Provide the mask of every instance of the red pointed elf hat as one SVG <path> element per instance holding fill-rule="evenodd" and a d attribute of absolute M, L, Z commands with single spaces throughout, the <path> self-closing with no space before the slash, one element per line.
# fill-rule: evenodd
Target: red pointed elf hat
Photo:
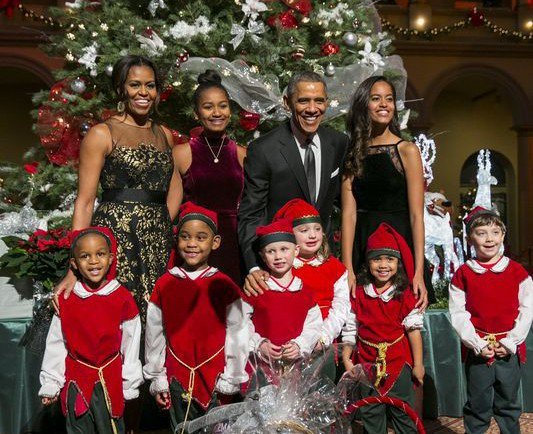
<path fill-rule="evenodd" d="M 278 211 L 274 216 L 273 220 L 275 221 L 283 218 L 287 219 L 292 223 L 292 227 L 295 227 L 301 224 L 310 223 L 321 223 L 320 213 L 309 203 L 301 199 L 297 198 L 289 201 L 281 208 Z"/>
<path fill-rule="evenodd" d="M 402 262 L 409 280 L 411 282 L 414 276 L 414 259 L 410 248 L 405 240 L 396 230 L 386 223 L 381 223 L 375 232 L 370 235 L 367 242 L 367 247 L 366 251 L 368 260 L 381 255 L 389 255 L 399 258 Z"/>
<path fill-rule="evenodd" d="M 274 242 L 285 241 L 290 242 L 296 244 L 295 238 L 290 220 L 286 219 L 279 219 L 266 226 L 261 226 L 257 227 L 256 232 L 259 242 L 259 248 L 262 248 L 269 244 Z"/>
<path fill-rule="evenodd" d="M 71 257 L 73 257 L 74 248 L 78 240 L 83 236 L 90 234 L 99 234 L 103 236 L 106 240 L 109 246 L 111 252 L 115 257 L 111 264 L 106 276 L 107 279 L 110 280 L 116 278 L 117 272 L 117 261 L 116 257 L 117 253 L 117 242 L 112 232 L 108 227 L 94 226 L 93 226 L 79 230 L 73 230 L 70 235 L 71 245 Z"/>
<path fill-rule="evenodd" d="M 184 223 L 191 220 L 198 220 L 202 221 L 208 225 L 215 235 L 218 233 L 218 222 L 217 213 L 206 208 L 200 206 L 190 201 L 188 201 L 181 205 L 180 209 L 178 225 L 178 231 Z"/>
<path fill-rule="evenodd" d="M 500 217 L 497 213 L 493 211 L 480 206 L 476 206 L 464 217 L 463 221 L 465 225 L 465 236 L 470 232 L 470 229 L 474 221 L 480 217 L 485 216 L 489 216 Z"/>

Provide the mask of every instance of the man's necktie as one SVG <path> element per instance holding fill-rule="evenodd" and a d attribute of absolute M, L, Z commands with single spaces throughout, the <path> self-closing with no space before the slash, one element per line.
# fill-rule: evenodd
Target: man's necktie
<path fill-rule="evenodd" d="M 316 199 L 316 175 L 315 158 L 314 153 L 312 147 L 312 142 L 308 141 L 306 145 L 305 152 L 305 161 L 304 166 L 306 174 L 308 186 L 309 191 L 312 205 L 315 205 Z"/>

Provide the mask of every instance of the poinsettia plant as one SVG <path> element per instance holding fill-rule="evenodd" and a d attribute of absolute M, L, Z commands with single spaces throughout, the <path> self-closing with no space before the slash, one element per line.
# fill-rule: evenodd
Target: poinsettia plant
<path fill-rule="evenodd" d="M 46 292 L 52 291 L 54 284 L 64 275 L 67 268 L 70 254 L 70 232 L 65 229 L 61 228 L 46 231 L 39 229 L 34 232 L 27 240 L 14 236 L 8 236 L 2 238 L 9 250 L 0 257 L 0 268 L 7 271 L 18 278 L 29 277 L 41 282 Z"/>

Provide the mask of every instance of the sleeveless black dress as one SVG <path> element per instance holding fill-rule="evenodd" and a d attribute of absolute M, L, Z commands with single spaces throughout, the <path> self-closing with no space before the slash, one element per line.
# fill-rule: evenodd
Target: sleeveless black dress
<path fill-rule="evenodd" d="M 376 230 L 381 223 L 387 223 L 403 236 L 413 251 L 413 241 L 409 213 L 407 185 L 404 169 L 398 149 L 398 145 L 402 140 L 394 144 L 371 146 L 363 162 L 363 172 L 361 176 L 354 178 L 352 185 L 352 192 L 357 202 L 357 217 L 353 255 L 354 270 L 357 274 L 364 263 L 368 237 Z M 435 301 L 434 291 L 431 281 L 429 263 L 425 259 L 424 264 L 424 278 L 430 304 Z"/>

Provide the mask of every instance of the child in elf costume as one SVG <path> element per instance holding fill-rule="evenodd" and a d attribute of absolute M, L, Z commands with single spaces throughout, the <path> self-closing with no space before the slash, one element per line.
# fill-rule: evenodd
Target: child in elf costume
<path fill-rule="evenodd" d="M 130 292 L 115 280 L 116 268 L 114 257 L 116 250 L 116 242 L 110 230 L 102 227 L 92 227 L 72 233 L 71 266 L 77 271 L 79 278 L 69 298 L 59 297 L 60 316 L 54 315 L 48 335 L 40 377 L 42 386 L 39 391 L 43 404 L 50 405 L 60 397 L 68 433 L 79 433 L 116 434 L 125 432 L 123 418 L 124 400 L 138 397 L 138 388 L 143 381 L 139 352 L 141 329 L 138 309 Z"/>
<path fill-rule="evenodd" d="M 348 273 L 344 265 L 330 253 L 328 243 L 323 230 L 319 213 L 313 206 L 301 199 L 293 199 L 285 204 L 274 216 L 274 220 L 285 218 L 291 222 L 299 252 L 293 263 L 293 273 L 303 281 L 305 286 L 311 290 L 321 311 L 323 322 L 320 340 L 315 347 L 315 351 L 322 351 L 334 343 L 340 333 L 350 311 L 350 305 L 348 279 Z M 333 359 L 324 365 L 324 370 L 331 379 L 335 380 L 335 365 Z"/>
<path fill-rule="evenodd" d="M 276 367 L 294 363 L 296 360 L 310 355 L 321 336 L 322 324 L 322 317 L 312 293 L 299 278 L 293 275 L 292 270 L 293 262 L 298 252 L 291 224 L 288 220 L 278 220 L 268 225 L 259 227 L 256 230 L 259 253 L 270 275 L 266 283 L 270 289 L 258 297 L 242 295 L 242 306 L 243 318 L 236 340 L 249 342 L 248 349 L 240 354 L 241 367 L 245 367 L 250 352 L 257 354 L 260 360 Z M 263 379 L 256 380 L 262 385 Z M 251 364 L 255 364 L 254 357 Z"/>
<path fill-rule="evenodd" d="M 355 299 L 352 299 L 352 311 L 343 332 L 343 342 L 348 344 L 343 349 L 343 359 L 346 371 L 351 372 L 354 366 L 351 356 L 353 345 L 357 346 L 356 361 L 361 364 L 372 386 L 365 391 L 366 396 L 385 395 L 401 399 L 412 405 L 414 397 L 413 388 L 413 381 L 419 385 L 423 383 L 424 373 L 422 339 L 420 330 L 423 326 L 423 315 L 415 307 L 417 301 L 410 287 L 414 272 L 414 263 L 412 254 L 405 240 L 388 224 L 382 223 L 374 233 L 369 237 L 367 245 L 367 262 L 358 280 Z M 366 433 L 385 434 L 387 430 L 387 422 L 388 416 L 396 433 L 408 433 L 417 432 L 414 424 L 402 410 L 393 407 L 387 408 L 385 404 L 368 406 L 361 408 L 361 416 Z"/>
<path fill-rule="evenodd" d="M 240 307 L 240 290 L 228 276 L 208 264 L 210 252 L 220 246 L 221 238 L 218 234 L 216 213 L 187 201 L 180 209 L 178 228 L 177 250 L 183 261 L 183 266 L 173 268 L 158 279 L 148 305 L 146 331 L 146 364 L 143 369 L 146 378 L 151 381 L 150 391 L 161 408 L 170 409 L 171 420 L 173 431 L 179 423 L 202 416 L 207 410 L 220 404 L 221 400 L 228 400 L 227 395 L 239 392 L 239 384 L 248 379 L 243 369 L 237 369 L 232 355 L 246 349 L 248 343 L 232 340 L 234 334 L 225 332 L 233 326 L 229 317 L 242 318 Z"/>
<path fill-rule="evenodd" d="M 525 362 L 526 350 L 524 342 L 531 327 L 533 316 L 533 281 L 523 267 L 502 254 L 506 227 L 497 214 L 481 207 L 475 207 L 464 220 L 468 243 L 474 247 L 476 258 L 469 260 L 459 268 L 452 278 L 449 290 L 449 307 L 452 324 L 466 349 L 465 362 L 467 385 L 467 401 L 464 407 L 464 424 L 467 433 L 486 433 L 493 415 L 503 433 L 520 433 L 519 419 L 521 412 L 518 393 L 521 378 L 520 365 Z"/>

